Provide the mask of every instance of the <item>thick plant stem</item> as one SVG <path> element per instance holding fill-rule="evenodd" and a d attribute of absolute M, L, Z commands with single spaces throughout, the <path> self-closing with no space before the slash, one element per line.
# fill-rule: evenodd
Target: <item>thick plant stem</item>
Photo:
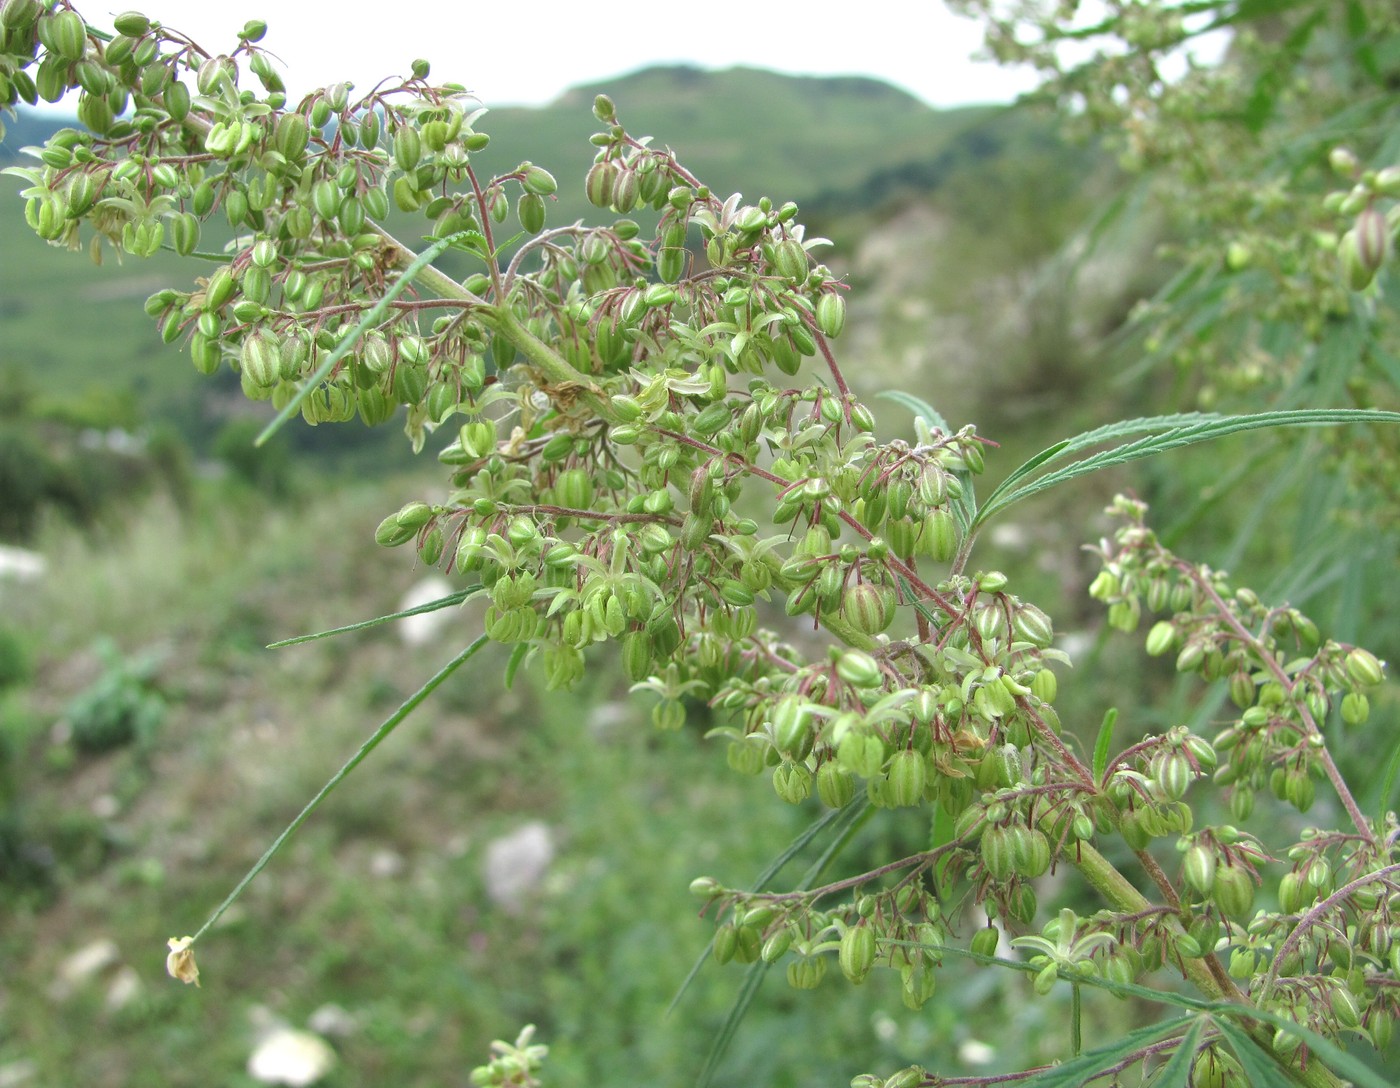
<path fill-rule="evenodd" d="M 1108 902 L 1113 909 L 1126 913 L 1138 913 L 1151 909 L 1151 904 L 1112 863 L 1087 843 L 1080 843 L 1067 855 L 1085 878 Z M 1239 992 L 1231 993 L 1221 986 L 1204 959 L 1183 959 L 1180 963 L 1184 974 L 1200 992 L 1215 1000 L 1239 1003 Z M 1306 1069 L 1289 1070 L 1299 1083 L 1311 1088 L 1340 1088 L 1343 1082 L 1314 1060 Z M 1256 1028 L 1251 1033 L 1266 1051 L 1270 1049 L 1270 1034 L 1266 1029 Z"/>

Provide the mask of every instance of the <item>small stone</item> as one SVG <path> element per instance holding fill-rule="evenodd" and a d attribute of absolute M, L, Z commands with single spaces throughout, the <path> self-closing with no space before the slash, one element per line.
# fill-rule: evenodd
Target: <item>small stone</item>
<path fill-rule="evenodd" d="M 102 938 L 91 942 L 66 957 L 58 967 L 56 980 L 60 987 L 69 992 L 116 964 L 120 958 L 120 951 L 115 942 L 108 938 Z"/>
<path fill-rule="evenodd" d="M 555 848 L 552 834 L 547 824 L 541 821 L 531 821 L 515 831 L 494 840 L 487 846 L 483 869 L 488 895 L 492 902 L 508 912 L 518 911 L 529 894 L 538 887 L 554 857 Z"/>
<path fill-rule="evenodd" d="M 343 1007 L 334 1003 L 328 1003 L 317 1008 L 308 1019 L 308 1027 L 318 1034 L 338 1038 L 345 1038 L 354 1033 L 358 1025 L 355 1017 Z"/>
<path fill-rule="evenodd" d="M 272 1029 L 259 1043 L 248 1061 L 247 1070 L 250 1076 L 261 1083 L 288 1086 L 292 1088 L 307 1088 L 326 1076 L 335 1064 L 335 1053 L 325 1039 L 314 1033 L 283 1026 Z"/>
<path fill-rule="evenodd" d="M 111 1011 L 116 1012 L 130 1005 L 141 993 L 143 986 L 138 972 L 129 965 L 123 965 L 116 972 L 109 984 L 105 1000 L 106 1007 Z"/>
<path fill-rule="evenodd" d="M 397 623 L 400 637 L 405 646 L 416 647 L 426 645 L 434 641 L 450 622 L 453 614 L 451 609 L 445 608 L 403 618 Z M 454 587 L 447 579 L 439 577 L 429 577 L 420 581 L 408 590 L 400 601 L 398 611 L 404 611 L 425 605 L 453 593 Z"/>

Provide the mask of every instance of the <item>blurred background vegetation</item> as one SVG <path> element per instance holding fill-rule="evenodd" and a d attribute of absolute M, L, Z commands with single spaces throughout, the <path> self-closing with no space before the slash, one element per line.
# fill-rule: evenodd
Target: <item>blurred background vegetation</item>
<path fill-rule="evenodd" d="M 273 652 L 267 642 L 394 611 L 425 574 L 372 544 L 373 526 L 405 498 L 441 488 L 434 461 L 412 459 L 397 427 L 290 428 L 266 449 L 251 448 L 265 406 L 245 403 L 233 375 L 202 379 L 142 315 L 140 300 L 181 275 L 167 258 L 100 268 L 33 238 L 5 181 L 0 250 L 0 542 L 41 558 L 43 573 L 0 579 L 0 1086 L 241 1085 L 257 1027 L 273 1018 L 330 1035 L 341 1060 L 324 1085 L 458 1086 L 493 1038 L 537 1022 L 554 1084 L 690 1084 L 743 978 L 708 965 L 671 1016 L 665 1010 L 710 936 L 686 885 L 703 871 L 733 885 L 749 882 L 815 815 L 776 802 L 766 781 L 731 774 L 698 705 L 682 732 L 658 734 L 605 660 L 572 695 L 549 694 L 531 669 L 502 691 L 503 656 L 489 650 L 409 720 L 309 823 L 200 949 L 207 986 L 189 991 L 163 977 L 164 939 L 193 929 L 373 726 L 479 631 L 479 615 L 457 610 L 420 645 L 390 626 Z M 1200 381 L 1172 366 L 1128 367 L 1124 322 L 1177 271 L 1157 253 L 1181 226 L 1156 213 L 1113 154 L 1036 107 L 934 111 L 879 81 L 658 68 L 569 95 L 549 109 L 492 111 L 490 163 L 507 170 L 524 156 L 576 179 L 591 159 L 589 102 L 605 88 L 634 132 L 652 132 L 716 190 L 799 201 L 811 232 L 835 239 L 826 258 L 854 287 L 843 365 L 888 434 L 912 434 L 908 413 L 876 395 L 903 388 L 1000 444 L 987 458 L 990 483 L 1050 441 L 1116 418 L 1196 407 Z M 993 530 L 973 566 L 1006 568 L 1021 595 L 1050 610 L 1077 669 L 1061 679 L 1061 719 L 1090 737 L 1108 705 L 1125 708 L 1124 731 L 1155 732 L 1216 706 L 1124 640 L 1108 642 L 1083 590 L 1093 572 L 1078 547 L 1103 532 L 1100 511 L 1115 489 L 1130 486 L 1151 502 L 1166 538 L 1187 556 L 1261 575 L 1254 588 L 1309 610 L 1327 632 L 1393 656 L 1399 642 L 1394 524 L 1369 523 L 1316 435 L 1223 443 L 1058 493 Z M 939 997 L 914 1014 L 878 974 L 861 990 L 832 977 L 809 995 L 771 978 L 721 1069 L 720 1084 L 844 1084 L 854 1073 L 920 1064 L 952 1076 L 1059 1057 L 1067 994 L 1029 1002 L 1021 978 L 952 965 L 941 972 Z M 535 820 L 548 825 L 554 855 L 537 887 L 516 907 L 493 901 L 483 867 L 493 842 Z M 928 829 L 886 812 L 852 854 L 920 849 Z M 1151 1018 L 1154 1011 L 1091 994 L 1085 1016 L 1098 1037 Z M 1338 746 L 1362 797 L 1375 802 L 1382 760 L 1357 737 Z M 43 139 L 51 121 L 22 114 L 0 147 L 0 159 Z M 552 222 L 585 215 L 582 193 L 566 183 Z M 1049 877 L 1040 901 L 1094 909 Z M 1394 722 L 1393 697 L 1371 720 Z"/>

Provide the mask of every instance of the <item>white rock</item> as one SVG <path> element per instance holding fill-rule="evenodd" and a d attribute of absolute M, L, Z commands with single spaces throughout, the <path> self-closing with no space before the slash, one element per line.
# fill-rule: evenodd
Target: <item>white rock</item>
<path fill-rule="evenodd" d="M 324 1039 L 313 1033 L 284 1026 L 273 1029 L 260 1042 L 249 1059 L 247 1069 L 250 1076 L 262 1083 L 287 1086 L 291 1088 L 306 1088 L 323 1078 L 335 1065 L 335 1053 Z"/>
<path fill-rule="evenodd" d="M 358 1025 L 354 1016 L 343 1007 L 334 1003 L 328 1003 L 317 1008 L 308 1019 L 308 1028 L 321 1035 L 343 1038 L 353 1034 Z"/>
<path fill-rule="evenodd" d="M 115 942 L 106 937 L 91 942 L 71 954 L 62 961 L 57 970 L 57 982 L 70 989 L 101 973 L 119 961 L 121 952 Z"/>
<path fill-rule="evenodd" d="M 397 622 L 401 640 L 408 646 L 421 646 L 433 642 L 450 622 L 453 615 L 451 607 L 437 610 L 403 618 Z M 451 594 L 455 587 L 447 579 L 440 577 L 429 577 L 420 581 L 408 590 L 400 601 L 397 610 L 404 611 L 427 604 Z"/>
<path fill-rule="evenodd" d="M 17 1088 L 21 1085 L 27 1085 L 37 1076 L 38 1070 L 37 1064 L 33 1061 L 22 1059 L 0 1065 L 0 1088 Z"/>
<path fill-rule="evenodd" d="M 531 821 L 505 836 L 500 837 L 487 844 L 483 870 L 489 898 L 498 906 L 508 911 L 518 910 L 529 893 L 538 887 L 554 857 L 555 847 L 552 834 L 547 824 L 541 821 Z"/>
<path fill-rule="evenodd" d="M 968 1039 L 958 1045 L 958 1057 L 965 1064 L 971 1066 L 977 1066 L 989 1064 L 996 1056 L 996 1050 L 987 1044 L 975 1039 Z"/>
<path fill-rule="evenodd" d="M 17 581 L 33 581 L 43 576 L 47 569 L 47 563 L 43 556 L 38 553 L 12 546 L 0 545 L 0 578 L 9 577 Z"/>
<path fill-rule="evenodd" d="M 118 1011 L 130 1004 L 140 995 L 143 987 L 141 979 L 137 971 L 131 965 L 124 965 L 117 970 L 108 987 L 105 1002 L 108 1009 L 112 1011 Z"/>
<path fill-rule="evenodd" d="M 371 875 L 380 879 L 387 879 L 399 876 L 404 872 L 407 863 L 403 856 L 394 850 L 387 848 L 381 848 L 374 851 L 369 860 L 368 868 Z"/>

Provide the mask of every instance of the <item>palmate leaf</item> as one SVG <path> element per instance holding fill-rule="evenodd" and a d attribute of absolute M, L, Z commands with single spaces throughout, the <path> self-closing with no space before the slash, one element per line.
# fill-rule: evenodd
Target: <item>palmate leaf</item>
<path fill-rule="evenodd" d="M 1323 426 L 1369 422 L 1400 424 L 1400 413 L 1359 409 L 1311 409 L 1267 412 L 1236 416 L 1190 413 L 1130 420 L 1103 426 L 1055 444 L 1026 461 L 989 495 L 971 524 L 974 530 L 994 515 L 1025 498 L 1084 475 L 1178 449 L 1246 431 L 1280 427 Z M 1040 475 L 1035 475 L 1052 464 L 1079 451 L 1124 438 L 1133 439 Z"/>

